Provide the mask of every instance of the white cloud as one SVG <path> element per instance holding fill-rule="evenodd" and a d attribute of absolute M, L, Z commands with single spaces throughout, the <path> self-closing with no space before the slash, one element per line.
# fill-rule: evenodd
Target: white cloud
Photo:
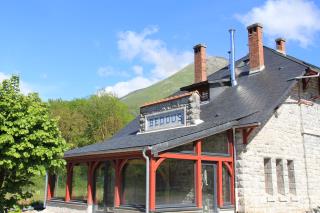
<path fill-rule="evenodd" d="M 156 39 L 152 39 L 148 37 L 157 32 L 159 29 L 155 27 L 145 28 L 142 32 L 138 33 L 133 31 L 127 31 L 119 33 L 118 47 L 120 52 L 120 55 L 126 59 L 132 60 L 137 59 L 147 64 L 153 65 L 153 69 L 151 70 L 151 74 L 153 78 L 162 79 L 167 77 L 173 74 L 181 68 L 185 66 L 191 62 L 193 58 L 193 53 L 189 51 L 178 52 L 173 50 L 169 50 L 166 45 L 163 41 Z"/>
<path fill-rule="evenodd" d="M 309 0 L 267 0 L 264 5 L 259 7 L 255 7 L 247 13 L 243 15 L 235 15 L 243 24 L 248 25 L 256 22 L 263 23 L 264 31 L 270 38 L 283 37 L 288 40 L 298 41 L 301 46 L 305 47 L 311 44 L 316 33 L 320 31 L 320 12 L 319 8 L 315 4 L 315 3 Z"/>
<path fill-rule="evenodd" d="M 126 81 L 119 82 L 112 86 L 108 86 L 103 89 L 98 91 L 98 95 L 102 92 L 106 92 L 116 94 L 119 98 L 133 91 L 147 87 L 173 74 L 193 61 L 193 55 L 192 51 L 177 51 L 168 49 L 164 41 L 157 39 L 150 38 L 150 36 L 158 32 L 160 30 L 156 27 L 150 27 L 144 29 L 142 32 L 126 31 L 119 33 L 118 48 L 121 57 L 127 60 L 141 63 L 152 67 L 149 72 L 145 72 L 145 68 L 140 65 L 135 65 L 131 68 L 135 74 L 134 77 Z M 111 70 L 102 70 L 99 72 L 108 74 Z"/>
<path fill-rule="evenodd" d="M 143 67 L 139 65 L 136 65 L 132 67 L 133 70 L 136 75 L 141 76 L 143 75 Z"/>
<path fill-rule="evenodd" d="M 154 83 L 153 81 L 147 78 L 145 78 L 141 76 L 137 76 L 127 81 L 119 82 L 112 86 L 108 86 L 98 92 L 98 94 L 107 93 L 111 93 L 117 95 L 118 97 L 122 97 L 135 90 L 141 89 L 151 85 Z"/>
<path fill-rule="evenodd" d="M 20 89 L 22 93 L 26 95 L 27 94 L 33 92 L 33 90 L 31 86 L 27 83 L 23 81 L 22 82 L 20 77 Z M 1 72 L 0 73 L 0 82 L 1 82 L 6 79 L 8 79 L 12 76 Z"/>
<path fill-rule="evenodd" d="M 129 76 L 127 72 L 123 71 L 116 70 L 116 69 L 111 66 L 106 66 L 102 67 L 99 67 L 97 71 L 97 74 L 101 77 L 119 76 L 121 76 L 125 77 Z"/>

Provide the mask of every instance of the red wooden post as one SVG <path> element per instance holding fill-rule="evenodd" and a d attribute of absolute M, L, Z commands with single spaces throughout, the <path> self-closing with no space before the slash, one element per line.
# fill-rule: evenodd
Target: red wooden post
<path fill-rule="evenodd" d="M 197 141 L 195 144 L 195 151 L 198 158 L 196 162 L 196 170 L 195 174 L 196 174 L 195 180 L 196 196 L 196 204 L 198 208 L 202 208 L 202 176 L 201 171 L 202 173 L 201 153 L 201 141 Z"/>
<path fill-rule="evenodd" d="M 88 164 L 87 177 L 87 205 L 92 205 L 93 201 L 92 191 L 93 181 L 93 176 L 92 172 L 93 168 L 93 162 L 89 162 Z"/>
<path fill-rule="evenodd" d="M 150 192 L 149 196 L 150 206 L 150 211 L 155 211 L 156 199 L 156 161 L 154 157 L 150 157 L 150 177 L 149 175 L 150 179 Z"/>
<path fill-rule="evenodd" d="M 235 180 L 234 165 L 235 165 L 233 162 L 232 167 L 231 182 L 231 204 L 234 205 L 235 203 L 235 187 L 234 189 L 235 185 Z"/>
<path fill-rule="evenodd" d="M 115 207 L 119 207 L 120 205 L 120 194 L 121 180 L 120 165 L 121 161 L 120 160 L 116 160 L 115 167 L 115 181 L 114 198 L 114 205 Z"/>
<path fill-rule="evenodd" d="M 218 181 L 218 188 L 217 193 L 218 191 L 217 195 L 218 194 L 217 198 L 218 198 L 217 202 L 219 207 L 222 207 L 223 205 L 223 195 L 222 180 L 222 161 L 219 161 L 218 164 L 217 173 L 218 173 L 217 177 Z"/>
<path fill-rule="evenodd" d="M 47 193 L 47 200 L 52 200 L 50 199 L 54 196 L 54 192 L 53 185 L 55 183 L 52 183 L 52 178 L 53 180 L 52 174 L 51 176 L 48 172 L 48 177 L 46 178 L 48 178 Z"/>
<path fill-rule="evenodd" d="M 72 163 L 67 163 L 67 173 L 66 188 L 65 201 L 68 202 L 69 202 L 71 198 L 72 186 L 72 179 L 73 167 Z"/>

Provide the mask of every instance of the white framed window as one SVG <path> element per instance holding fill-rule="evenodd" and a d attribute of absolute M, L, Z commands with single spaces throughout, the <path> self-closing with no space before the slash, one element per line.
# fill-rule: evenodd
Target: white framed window
<path fill-rule="evenodd" d="M 288 177 L 289 187 L 289 193 L 293 195 L 296 195 L 296 183 L 295 178 L 294 161 L 292 160 L 287 160 Z"/>
<path fill-rule="evenodd" d="M 264 158 L 264 168 L 265 184 L 265 192 L 270 195 L 273 195 L 273 191 L 272 174 L 272 169 L 271 158 Z"/>
<path fill-rule="evenodd" d="M 277 185 L 278 193 L 282 195 L 285 195 L 284 177 L 283 164 L 283 163 L 282 159 L 276 159 L 276 171 L 277 181 Z"/>

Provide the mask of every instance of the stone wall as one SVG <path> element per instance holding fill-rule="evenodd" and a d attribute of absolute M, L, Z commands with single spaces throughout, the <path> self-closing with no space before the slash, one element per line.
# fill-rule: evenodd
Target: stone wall
<path fill-rule="evenodd" d="M 310 198 L 310 202 L 311 208 L 316 208 L 314 207 L 320 206 L 320 99 L 316 99 L 312 106 L 301 105 L 302 119 L 302 128 L 303 136 L 305 147 L 305 152 L 307 173 L 308 181 L 307 185 L 308 187 L 308 193 Z M 303 93 L 303 98 L 307 99 L 311 99 L 320 93 L 316 92 L 319 91 L 318 85 L 315 79 L 309 82 L 307 91 Z"/>
<path fill-rule="evenodd" d="M 69 202 L 57 201 L 49 201 L 47 204 L 46 209 L 42 212 L 47 213 L 86 213 L 91 212 L 93 211 L 88 211 L 88 207 L 86 203 Z M 92 207 L 91 208 L 92 210 Z"/>
<path fill-rule="evenodd" d="M 319 135 L 320 129 L 320 104 L 319 99 L 313 101 L 312 105 L 298 104 L 298 85 L 291 92 L 290 97 L 276 110 L 274 114 L 264 125 L 261 129 L 257 129 L 252 135 L 247 145 L 242 144 L 242 136 L 240 132 L 236 132 L 237 156 L 236 169 L 237 175 L 236 183 L 237 189 L 237 211 L 242 212 L 266 213 L 269 212 L 275 213 L 280 212 L 305 212 L 320 205 L 320 139 Z M 272 177 L 273 195 L 267 194 L 265 188 L 264 158 L 271 158 L 272 166 Z M 284 195 L 278 193 L 276 169 L 276 159 L 281 159 L 283 163 L 284 181 Z M 289 192 L 289 186 L 287 161 L 291 159 L 294 163 L 294 170 L 296 186 L 296 195 Z M 302 98 L 309 100 L 314 96 L 319 94 L 317 80 L 312 79 L 307 90 L 303 92 L 300 87 Z"/>

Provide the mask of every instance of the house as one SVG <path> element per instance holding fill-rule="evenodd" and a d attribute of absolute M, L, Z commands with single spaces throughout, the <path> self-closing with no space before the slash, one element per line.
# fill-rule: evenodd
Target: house
<path fill-rule="evenodd" d="M 281 38 L 276 40 L 276 50 L 262 45 L 263 29 L 262 24 L 254 24 L 248 27 L 248 38 L 249 54 L 236 61 L 233 68 L 233 64 L 207 76 L 206 71 L 206 47 L 200 44 L 194 47 L 195 82 L 170 97 L 141 106 L 139 116 L 109 140 L 99 143 L 67 151 L 64 157 L 67 162 L 67 172 L 62 191 L 62 200 L 57 199 L 57 175 L 51 175 L 48 182 L 47 208 L 59 212 L 245 212 L 251 213 L 278 212 L 310 212 L 320 204 L 320 68 L 293 57 L 286 53 L 285 40 Z M 86 183 L 84 187 L 74 191 L 80 180 Z"/>

